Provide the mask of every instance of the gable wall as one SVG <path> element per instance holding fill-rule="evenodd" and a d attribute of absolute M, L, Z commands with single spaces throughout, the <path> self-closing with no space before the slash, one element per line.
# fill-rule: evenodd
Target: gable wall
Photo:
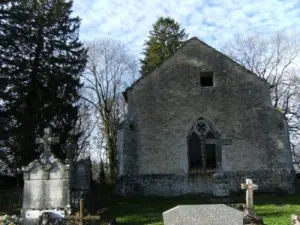
<path fill-rule="evenodd" d="M 225 171 L 238 171 L 245 170 L 254 171 L 276 167 L 283 168 L 290 168 L 291 164 L 284 137 L 283 121 L 281 115 L 274 110 L 271 105 L 269 86 L 264 82 L 235 64 L 230 60 L 206 46 L 193 39 L 179 50 L 151 75 L 139 81 L 128 94 L 128 109 L 129 117 L 133 116 L 134 120 L 133 134 L 136 138 L 137 168 L 138 174 L 186 174 L 188 169 L 186 137 L 193 123 L 201 116 L 207 118 L 212 121 L 221 134 L 221 138 L 232 138 L 232 145 L 224 146 L 222 150 L 223 160 L 223 167 Z M 215 71 L 214 78 L 215 87 L 200 87 L 199 71 Z"/>

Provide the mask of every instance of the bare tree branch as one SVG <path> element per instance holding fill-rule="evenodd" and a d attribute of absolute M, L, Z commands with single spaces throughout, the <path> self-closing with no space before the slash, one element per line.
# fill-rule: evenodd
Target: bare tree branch
<path fill-rule="evenodd" d="M 288 34 L 285 30 L 271 35 L 265 35 L 255 32 L 252 34 L 244 36 L 237 35 L 234 40 L 227 43 L 223 48 L 223 52 L 242 65 L 262 78 L 268 81 L 272 85 L 271 92 L 271 98 L 273 102 L 273 106 L 284 114 L 289 124 L 290 135 L 292 143 L 297 143 L 300 136 L 300 109 L 299 105 L 300 95 L 300 79 L 299 75 L 300 51 L 300 45 L 299 32 L 292 34 Z"/>
<path fill-rule="evenodd" d="M 103 143 L 101 143 L 101 149 L 98 149 L 100 152 L 103 148 L 108 154 L 108 160 L 110 164 L 110 170 L 111 178 L 114 179 L 115 175 L 116 163 L 115 154 L 116 156 L 117 127 L 125 113 L 125 103 L 122 97 L 121 93 L 128 84 L 126 83 L 131 77 L 137 73 L 137 62 L 129 53 L 125 46 L 118 41 L 110 40 L 95 40 L 87 43 L 89 51 L 88 55 L 89 55 L 86 72 L 83 77 L 83 80 L 86 81 L 86 89 L 90 91 L 93 95 L 94 99 L 85 99 L 92 104 L 100 118 L 98 122 L 98 131 L 104 139 L 105 148 L 103 147 Z"/>

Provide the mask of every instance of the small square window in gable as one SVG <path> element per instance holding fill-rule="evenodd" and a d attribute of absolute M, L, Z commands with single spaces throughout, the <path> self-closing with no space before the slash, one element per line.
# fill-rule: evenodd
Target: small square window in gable
<path fill-rule="evenodd" d="M 213 81 L 213 72 L 201 72 L 200 75 L 200 85 L 204 87 L 207 86 L 214 86 Z"/>

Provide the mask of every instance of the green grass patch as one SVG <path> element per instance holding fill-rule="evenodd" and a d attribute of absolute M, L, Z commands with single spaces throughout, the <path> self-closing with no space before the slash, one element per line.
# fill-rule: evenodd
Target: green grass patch
<path fill-rule="evenodd" d="M 213 204 L 222 203 L 215 199 L 205 196 L 188 196 L 184 197 L 175 197 L 169 198 L 165 197 L 114 197 L 108 206 L 117 219 L 117 224 L 122 225 L 163 225 L 162 216 L 163 212 L 178 205 L 191 204 Z M 267 225 L 291 225 L 291 214 L 300 212 L 300 194 L 289 195 L 263 194 L 255 193 L 254 201 L 255 211 L 259 216 L 263 217 L 264 221 Z M 15 202 L 20 202 L 13 199 L 11 194 L 9 198 L 2 196 L 0 203 L 0 214 L 17 214 L 20 209 L 20 204 L 15 206 Z M 243 193 L 238 196 L 232 197 L 228 203 L 245 203 L 245 193 Z M 99 208 L 104 207 L 97 204 Z M 11 205 L 8 204 L 12 201 Z M 99 196 L 95 196 L 96 199 Z"/>
<path fill-rule="evenodd" d="M 117 224 L 124 225 L 163 225 L 162 216 L 162 212 L 178 205 L 191 204 L 203 204 L 222 203 L 207 197 L 193 196 L 187 197 L 166 198 L 162 197 L 120 197 L 115 200 L 114 208 L 114 212 L 117 217 Z M 260 194 L 255 196 L 255 211 L 258 215 L 263 217 L 264 221 L 267 225 L 291 225 L 291 214 L 300 211 L 300 194 L 293 195 Z M 244 196 L 236 196 L 232 198 L 230 203 L 244 203 Z"/>

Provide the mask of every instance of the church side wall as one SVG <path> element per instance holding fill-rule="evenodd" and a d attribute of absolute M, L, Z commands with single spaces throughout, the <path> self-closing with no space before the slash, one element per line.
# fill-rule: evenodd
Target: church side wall
<path fill-rule="evenodd" d="M 199 45 L 199 41 L 192 41 L 181 49 L 152 74 L 139 81 L 129 93 L 129 100 L 128 111 L 134 122 L 133 131 L 136 140 L 135 144 L 136 148 L 131 150 L 137 153 L 135 157 L 137 167 L 135 173 L 140 178 L 128 176 L 123 181 L 133 179 L 130 184 L 135 183 L 146 193 L 157 193 L 161 186 L 166 186 L 175 189 L 172 193 L 184 193 L 197 191 L 209 192 L 209 178 L 200 179 L 196 185 L 187 185 L 188 179 L 187 135 L 194 122 L 201 116 L 206 118 L 212 122 L 223 138 L 231 139 L 233 144 L 222 146 L 222 163 L 224 171 L 231 177 L 230 182 L 232 190 L 236 190 L 240 183 L 246 178 L 251 178 L 260 182 L 267 181 L 269 190 L 278 188 L 286 190 L 291 188 L 291 175 L 292 167 L 290 163 L 290 153 L 286 143 L 286 136 L 283 117 L 272 107 L 270 97 L 269 85 L 235 64 L 227 58 L 204 45 Z M 214 87 L 201 87 L 199 73 L 206 71 L 214 71 Z M 152 183 L 148 189 L 148 182 Z"/>
<path fill-rule="evenodd" d="M 136 135 L 133 131 L 133 124 L 132 120 L 126 120 L 118 130 L 118 144 L 117 148 L 118 162 L 118 176 L 136 174 L 137 172 L 138 166 L 137 162 L 136 141 Z"/>

